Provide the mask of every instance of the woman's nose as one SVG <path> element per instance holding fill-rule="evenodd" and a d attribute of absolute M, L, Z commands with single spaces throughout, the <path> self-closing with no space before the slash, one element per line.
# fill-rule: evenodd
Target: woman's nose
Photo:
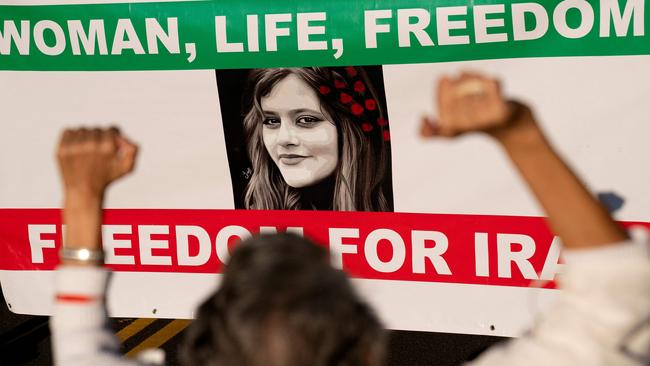
<path fill-rule="evenodd" d="M 293 121 L 288 121 L 282 120 L 280 126 L 278 133 L 277 142 L 278 144 L 283 146 L 298 145 L 299 143 L 296 128 L 292 122 Z"/>

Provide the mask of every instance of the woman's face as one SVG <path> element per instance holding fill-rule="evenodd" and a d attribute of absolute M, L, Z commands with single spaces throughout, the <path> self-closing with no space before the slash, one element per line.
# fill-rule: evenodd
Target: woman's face
<path fill-rule="evenodd" d="M 322 112 L 319 99 L 314 90 L 305 82 L 296 75 L 291 74 L 278 82 L 267 96 L 261 97 L 261 106 L 264 114 L 263 127 L 263 142 L 269 154 L 279 169 L 284 179 L 289 186 L 296 188 L 306 187 L 322 181 L 333 173 L 338 163 L 338 146 L 337 129 L 331 118 Z"/>

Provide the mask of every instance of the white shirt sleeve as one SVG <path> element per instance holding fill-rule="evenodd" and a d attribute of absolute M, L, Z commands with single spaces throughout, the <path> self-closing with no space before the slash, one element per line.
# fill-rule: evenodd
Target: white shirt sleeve
<path fill-rule="evenodd" d="M 637 238 L 623 244 L 606 246 L 599 249 L 564 251 L 566 267 L 559 280 L 562 293 L 554 306 L 540 316 L 530 331 L 524 336 L 489 350 L 467 366 L 480 366 L 549 365 L 560 366 L 589 365 L 593 366 L 608 365 L 650 365 L 650 247 L 644 230 L 633 233 Z"/>
<path fill-rule="evenodd" d="M 56 272 L 56 291 L 57 295 L 53 315 L 50 320 L 50 325 L 52 336 L 52 346 L 55 365 L 71 366 L 143 366 L 147 364 L 125 358 L 121 355 L 119 342 L 108 325 L 108 320 L 104 300 L 105 290 L 110 272 L 106 269 L 95 267 L 72 267 L 60 266 Z"/>

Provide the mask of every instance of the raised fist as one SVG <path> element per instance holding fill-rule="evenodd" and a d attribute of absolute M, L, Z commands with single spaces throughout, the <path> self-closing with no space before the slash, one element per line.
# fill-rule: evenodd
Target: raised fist
<path fill-rule="evenodd" d="M 507 101 L 501 93 L 499 82 L 495 79 L 478 74 L 466 72 L 455 78 L 444 77 L 439 80 L 437 89 L 438 117 L 435 121 L 426 117 L 422 120 L 421 134 L 425 137 L 436 136 L 451 137 L 470 132 L 483 131 L 499 137 L 509 130 L 514 129 L 524 119 L 532 121 L 528 108 L 521 104 Z"/>
<path fill-rule="evenodd" d="M 91 129 L 81 128 L 79 129 L 68 129 L 63 132 L 57 151 L 57 156 L 60 172 L 66 192 L 75 191 L 97 195 L 102 194 L 108 185 L 133 170 L 138 149 L 136 145 L 122 135 L 117 128 L 101 129 L 97 128 Z"/>

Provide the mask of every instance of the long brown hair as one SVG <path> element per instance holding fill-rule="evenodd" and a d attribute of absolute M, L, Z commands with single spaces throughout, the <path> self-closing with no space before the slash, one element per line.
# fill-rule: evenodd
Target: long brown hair
<path fill-rule="evenodd" d="M 388 154 L 380 127 L 371 134 L 364 133 L 358 116 L 353 115 L 347 107 L 339 101 L 326 98 L 318 91 L 322 86 L 332 84 L 332 78 L 341 75 L 331 68 L 284 68 L 258 69 L 251 71 L 249 78 L 247 112 L 244 117 L 244 127 L 248 154 L 252 164 L 253 172 L 245 191 L 244 204 L 247 209 L 312 209 L 316 207 L 302 207 L 300 190 L 287 185 L 278 169 L 265 148 L 262 137 L 264 114 L 261 107 L 261 98 L 268 95 L 277 83 L 289 75 L 296 75 L 315 91 L 320 100 L 323 111 L 333 118 L 338 134 L 339 161 L 333 175 L 333 193 L 331 209 L 341 211 L 391 211 L 391 207 L 384 192 L 384 180 L 386 176 Z M 363 69 L 357 68 L 370 92 L 377 100 L 375 91 Z M 383 108 L 378 105 L 380 116 L 384 116 Z"/>

